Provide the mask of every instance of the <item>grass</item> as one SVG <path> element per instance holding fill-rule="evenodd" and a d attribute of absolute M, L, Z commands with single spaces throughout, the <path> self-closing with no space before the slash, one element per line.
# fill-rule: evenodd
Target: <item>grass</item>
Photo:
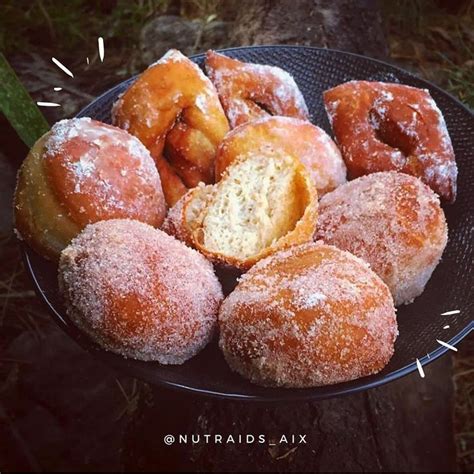
<path fill-rule="evenodd" d="M 54 49 L 60 53 L 67 53 L 100 36 L 108 39 L 112 39 L 121 46 L 128 47 L 136 43 L 141 26 L 151 15 L 167 10 L 170 0 L 159 0 L 135 1 L 117 0 L 116 2 L 104 1 L 69 0 L 65 2 L 52 0 L 3 0 L 0 6 L 0 15 L 3 23 L 3 27 L 0 33 L 0 49 L 8 54 L 18 50 L 23 51 L 50 48 L 54 43 Z"/>
<path fill-rule="evenodd" d="M 72 61 L 71 51 L 79 51 L 95 46 L 97 36 L 103 36 L 114 55 L 120 58 L 125 73 L 134 72 L 141 67 L 137 60 L 140 32 L 144 23 L 154 15 L 166 12 L 177 13 L 187 17 L 207 19 L 216 17 L 219 9 L 220 0 L 118 0 L 114 1 L 100 0 L 70 0 L 63 2 L 52 0 L 3 0 L 0 4 L 0 17 L 2 21 L 0 32 L 0 49 L 7 55 L 19 51 L 51 51 Z M 391 56 L 403 65 L 421 72 L 427 79 L 435 82 L 457 96 L 470 107 L 474 108 L 474 6 L 474 0 L 443 1 L 423 0 L 395 0 L 390 2 L 382 2 L 389 39 Z"/>
<path fill-rule="evenodd" d="M 474 467 L 474 337 L 470 336 L 460 346 L 459 355 L 453 358 L 453 367 L 454 375 L 453 379 L 456 395 L 456 403 L 454 409 L 454 428 L 459 467 L 464 472 L 472 472 Z"/>
<path fill-rule="evenodd" d="M 403 65 L 413 70 L 421 72 L 423 76 L 439 85 L 458 97 L 470 107 L 474 109 L 474 0 L 451 2 L 420 0 L 396 0 L 392 2 L 383 2 L 389 41 L 391 57 Z"/>
<path fill-rule="evenodd" d="M 30 331 L 38 337 L 42 338 L 44 326 L 50 323 L 50 317 L 38 302 L 31 288 L 31 284 L 22 266 L 19 247 L 14 236 L 10 234 L 0 236 L 0 254 L 2 262 L 0 268 L 0 354 L 4 354 L 10 342 L 25 331 Z M 35 361 L 17 361 L 0 357 L 0 394 L 16 384 L 19 367 L 23 364 L 31 363 Z"/>
<path fill-rule="evenodd" d="M 84 45 L 95 41 L 98 36 L 103 36 L 114 48 L 130 50 L 137 47 L 141 29 L 146 21 L 154 15 L 167 12 L 178 13 L 186 17 L 207 19 L 215 16 L 219 5 L 219 0 L 137 0 L 133 1 L 125 0 L 108 1 L 104 0 L 70 0 L 66 1 L 48 0 L 3 0 L 0 4 L 0 18 L 2 18 L 2 27 L 0 31 L 0 50 L 8 55 L 17 51 L 37 50 L 44 48 L 51 49 L 52 43 L 56 52 L 65 54 Z"/>
<path fill-rule="evenodd" d="M 65 3 L 54 0 L 1 0 L 0 5 L 0 50 L 8 57 L 19 52 L 24 53 L 33 52 L 45 57 L 54 55 L 67 63 L 72 68 L 83 67 L 86 56 L 90 56 L 90 66 L 84 73 L 90 72 L 91 82 L 96 72 L 92 70 L 98 59 L 97 54 L 89 52 L 97 50 L 97 38 L 102 35 L 106 44 L 107 65 L 102 66 L 102 72 L 105 76 L 128 77 L 145 68 L 140 50 L 140 33 L 145 23 L 157 14 L 178 14 L 192 19 L 199 18 L 207 22 L 216 18 L 220 0 L 69 0 Z"/>
<path fill-rule="evenodd" d="M 460 100 L 467 104 L 474 110 L 474 59 L 468 61 L 469 65 L 464 64 L 462 67 L 450 62 L 443 69 L 446 75 L 447 84 L 446 88 L 453 94 L 459 97 Z"/>

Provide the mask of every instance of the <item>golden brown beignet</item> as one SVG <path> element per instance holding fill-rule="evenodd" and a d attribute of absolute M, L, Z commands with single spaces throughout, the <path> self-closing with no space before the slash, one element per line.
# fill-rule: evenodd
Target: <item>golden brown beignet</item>
<path fill-rule="evenodd" d="M 15 225 L 20 236 L 39 253 L 48 258 L 57 259 L 62 249 L 89 223 L 112 218 L 133 218 L 155 226 L 160 226 L 165 216 L 166 209 L 159 175 L 148 151 L 136 138 L 121 129 L 86 118 L 59 121 L 50 131 L 38 140 L 21 166 L 15 196 Z"/>
<path fill-rule="evenodd" d="M 225 56 L 209 50 L 206 54 L 206 71 L 216 88 L 230 124 L 232 128 L 255 119 L 273 115 L 287 116 L 307 120 L 310 116 L 303 96 L 291 75 L 280 68 L 274 66 L 245 63 Z"/>
<path fill-rule="evenodd" d="M 240 157 L 252 153 L 267 153 L 272 150 L 279 150 L 296 157 L 305 165 L 315 185 L 320 197 L 340 185 L 346 182 L 346 168 L 338 148 L 332 140 L 323 130 L 307 121 L 286 117 L 275 116 L 257 119 L 239 126 L 227 134 L 218 149 L 216 157 L 216 180 L 218 180 L 224 171 L 229 165 Z"/>
<path fill-rule="evenodd" d="M 395 310 L 389 289 L 365 262 L 349 253 L 331 246 L 309 243 L 287 249 L 276 253 L 259 262 L 242 276 L 236 288 L 223 302 L 219 312 L 220 346 L 231 369 L 255 383 L 266 386 L 297 387 L 309 387 L 340 383 L 379 372 L 391 358 L 397 333 Z"/>
<path fill-rule="evenodd" d="M 332 125 L 335 137 L 352 178 L 379 171 L 399 171 L 418 177 L 447 201 L 454 202 L 456 195 L 457 168 L 453 149 L 443 116 L 428 91 L 400 84 L 360 81 L 351 81 L 326 91 L 324 97 L 327 112 Z"/>
<path fill-rule="evenodd" d="M 437 195 L 417 178 L 397 172 L 382 172 L 368 175 L 354 180 L 325 195 L 320 202 L 320 210 L 316 238 L 350 252 L 366 261 L 390 288 L 396 305 L 409 303 L 423 292 L 424 288 L 441 257 L 447 242 L 447 223 Z"/>
<path fill-rule="evenodd" d="M 171 206 L 190 188 L 194 187 L 201 181 L 207 183 L 214 183 L 214 161 L 216 148 L 229 129 L 228 123 L 214 87 L 198 66 L 176 50 L 170 50 L 158 61 L 143 72 L 114 105 L 112 113 L 114 123 L 139 138 L 149 150 L 156 163 L 160 173 L 167 204 Z"/>

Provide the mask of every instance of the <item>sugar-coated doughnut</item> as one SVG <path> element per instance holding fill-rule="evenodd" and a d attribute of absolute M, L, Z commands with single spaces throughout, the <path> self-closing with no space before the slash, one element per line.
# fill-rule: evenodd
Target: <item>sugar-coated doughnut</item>
<path fill-rule="evenodd" d="M 87 118 L 61 120 L 35 143 L 20 169 L 15 196 L 15 225 L 20 236 L 46 258 L 57 259 L 61 251 L 85 225 L 105 219 L 120 218 L 136 219 L 157 227 L 163 222 L 166 211 L 160 178 L 150 154 L 137 138 L 118 128 Z"/>
<path fill-rule="evenodd" d="M 218 308 L 223 298 L 221 286 L 214 273 L 212 266 L 202 255 L 161 231 L 140 222 L 131 220 L 110 220 L 89 225 L 61 254 L 59 269 L 59 285 L 66 302 L 67 312 L 72 321 L 102 347 L 126 357 L 148 361 L 157 361 L 163 364 L 180 364 L 197 354 L 210 340 L 216 326 Z"/>
<path fill-rule="evenodd" d="M 397 172 L 381 172 L 358 178 L 338 188 L 321 199 L 316 238 L 350 252 L 365 260 L 390 288 L 396 305 L 410 302 L 422 293 L 424 288 L 441 257 L 447 242 L 447 227 L 446 220 L 437 195 L 417 178 Z"/>
<path fill-rule="evenodd" d="M 138 137 L 149 150 L 156 162 L 160 174 L 167 203 L 171 207 L 190 188 L 195 187 L 199 182 L 214 183 L 214 160 L 216 148 L 229 129 L 228 123 L 214 86 L 197 65 L 176 50 L 170 50 L 159 60 L 142 73 L 114 105 L 112 113 L 114 123 Z"/>
<path fill-rule="evenodd" d="M 320 197 L 327 192 L 346 182 L 346 168 L 340 152 L 334 142 L 323 130 L 307 121 L 288 117 L 273 116 L 257 119 L 239 126 L 227 134 L 217 150 L 216 161 L 216 179 L 220 178 L 227 167 L 233 162 L 241 157 L 249 154 L 266 153 L 276 150 L 280 150 L 296 157 L 305 165 L 315 185 Z"/>
<path fill-rule="evenodd" d="M 292 76 L 287 72 L 278 67 L 241 62 L 209 50 L 206 55 L 206 71 L 216 88 L 232 128 L 249 121 L 271 115 L 278 115 L 306 119 L 310 118 L 304 98 Z"/>
<path fill-rule="evenodd" d="M 428 91 L 400 84 L 360 81 L 351 81 L 324 92 L 324 99 L 327 112 L 349 173 L 352 178 L 379 171 L 399 171 L 418 177 L 446 200 L 453 202 L 456 196 L 457 168 L 450 137 L 442 114 Z"/>
<path fill-rule="evenodd" d="M 351 380 L 379 372 L 388 362 L 393 354 L 397 328 L 394 305 L 389 289 L 365 262 L 349 253 L 331 246 L 309 243 L 283 250 L 259 262 L 242 277 L 236 288 L 224 301 L 219 312 L 220 346 L 231 369 L 255 383 L 266 386 L 303 387 L 327 385 Z"/>

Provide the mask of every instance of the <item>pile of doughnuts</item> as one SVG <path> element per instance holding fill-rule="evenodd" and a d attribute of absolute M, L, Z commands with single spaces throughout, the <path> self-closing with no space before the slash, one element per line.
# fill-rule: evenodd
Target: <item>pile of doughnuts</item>
<path fill-rule="evenodd" d="M 349 381 L 379 372 L 390 362 L 398 332 L 395 306 L 410 303 L 421 294 L 441 258 L 447 242 L 447 223 L 439 200 L 455 201 L 457 170 L 452 144 L 442 115 L 428 91 L 397 84 L 353 80 L 324 92 L 323 99 L 336 141 L 311 122 L 304 98 L 292 76 L 278 67 L 245 63 L 212 51 L 207 52 L 204 70 L 176 50 L 171 50 L 145 70 L 112 106 L 112 126 L 85 117 L 60 121 L 32 147 L 19 172 L 14 205 L 17 235 L 41 255 L 57 263 L 59 286 L 69 319 L 101 347 L 126 357 L 165 364 L 181 364 L 200 352 L 215 337 L 230 368 L 256 384 L 281 387 L 312 387 Z M 216 271 L 229 268 L 240 272 L 235 288 L 225 297 Z"/>

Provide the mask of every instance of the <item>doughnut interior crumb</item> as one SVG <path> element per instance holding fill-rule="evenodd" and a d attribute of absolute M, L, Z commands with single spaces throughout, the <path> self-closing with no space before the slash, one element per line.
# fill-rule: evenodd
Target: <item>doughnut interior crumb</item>
<path fill-rule="evenodd" d="M 224 178 L 210 190 L 208 189 L 199 195 L 196 202 L 189 206 L 197 217 L 187 222 L 194 222 L 200 244 L 209 251 L 244 260 L 258 254 L 294 229 L 297 223 L 303 215 L 310 199 L 295 160 L 287 155 L 272 157 L 258 155 L 243 159 L 229 168 Z"/>

